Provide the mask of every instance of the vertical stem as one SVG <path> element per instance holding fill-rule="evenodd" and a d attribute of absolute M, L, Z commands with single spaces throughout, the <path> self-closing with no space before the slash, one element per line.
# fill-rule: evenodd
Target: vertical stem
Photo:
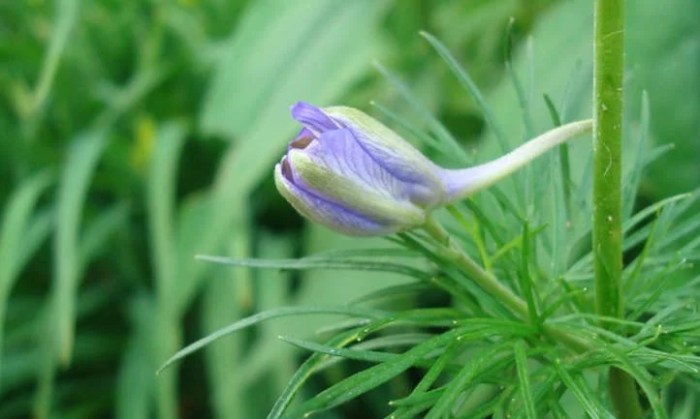
<path fill-rule="evenodd" d="M 623 0 L 596 0 L 595 18 L 594 83 L 594 134 L 593 138 L 594 166 L 594 185 L 593 244 L 595 251 L 596 309 L 599 314 L 611 317 L 619 317 L 623 315 L 623 304 L 621 292 L 622 254 L 621 219 L 621 146 L 623 99 L 622 101 L 623 53 Z"/>
<path fill-rule="evenodd" d="M 599 315 L 611 317 L 624 317 L 624 309 L 621 283 L 622 273 L 621 192 L 621 152 L 623 100 L 624 42 L 624 0 L 595 0 L 594 37 L 594 126 L 593 147 L 594 181 L 593 246 L 595 257 L 595 292 L 596 310 Z M 609 393 L 618 418 L 643 417 L 633 379 L 621 370 L 611 369 L 609 377 Z"/>

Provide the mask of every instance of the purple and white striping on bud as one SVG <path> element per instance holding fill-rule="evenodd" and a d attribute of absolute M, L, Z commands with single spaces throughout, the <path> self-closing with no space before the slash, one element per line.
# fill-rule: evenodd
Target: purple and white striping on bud
<path fill-rule="evenodd" d="M 355 109 L 344 107 L 333 107 L 322 109 L 300 102 L 292 107 L 292 116 L 304 126 L 301 132 L 289 145 L 286 154 L 275 169 L 275 180 L 278 189 L 299 212 L 313 220 L 342 233 L 353 235 L 382 235 L 394 233 L 423 223 L 428 210 L 444 202 L 445 196 L 437 167 L 418 151 L 392 131 L 374 119 Z"/>
<path fill-rule="evenodd" d="M 312 220 L 341 233 L 362 236 L 375 236 L 391 234 L 422 225 L 431 210 L 487 187 L 568 138 L 590 129 L 591 121 L 583 121 L 557 128 L 534 139 L 502 157 L 482 165 L 460 170 L 445 169 L 436 165 L 392 130 L 359 110 L 346 107 L 319 108 L 300 101 L 291 108 L 292 116 L 304 127 L 290 143 L 287 152 L 275 169 L 275 183 L 280 192 L 298 212 Z"/>

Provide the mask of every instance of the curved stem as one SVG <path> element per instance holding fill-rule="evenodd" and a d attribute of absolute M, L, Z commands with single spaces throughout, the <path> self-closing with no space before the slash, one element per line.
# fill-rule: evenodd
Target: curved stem
<path fill-rule="evenodd" d="M 445 185 L 447 196 L 447 201 L 451 202 L 472 194 L 493 184 L 524 166 L 547 151 L 578 135 L 591 130 L 592 120 L 583 120 L 557 127 L 523 144 L 507 154 L 486 163 L 464 169 L 440 169 L 440 176 Z"/>
<path fill-rule="evenodd" d="M 457 266 L 484 290 L 496 298 L 521 320 L 527 321 L 531 318 L 526 302 L 504 285 L 492 274 L 482 268 L 452 240 L 446 230 L 432 217 L 429 217 L 423 227 L 426 232 L 441 245 L 441 255 Z M 550 337 L 565 344 L 576 351 L 584 351 L 592 349 L 592 345 L 588 342 L 570 334 L 550 324 L 545 323 L 543 327 L 546 334 Z"/>
<path fill-rule="evenodd" d="M 529 315 L 526 303 L 505 286 L 494 276 L 482 268 L 451 240 L 446 230 L 430 216 L 424 227 L 427 232 L 444 246 L 445 251 L 444 256 L 446 256 L 466 273 L 483 289 L 499 300 L 511 311 L 519 317 L 527 319 Z"/>

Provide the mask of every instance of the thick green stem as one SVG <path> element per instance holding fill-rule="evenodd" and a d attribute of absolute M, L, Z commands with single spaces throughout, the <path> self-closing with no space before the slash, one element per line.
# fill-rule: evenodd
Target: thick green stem
<path fill-rule="evenodd" d="M 622 256 L 621 217 L 621 152 L 623 96 L 622 88 L 623 66 L 623 0 L 596 0 L 595 30 L 594 115 L 593 153 L 594 177 L 593 246 L 595 250 L 595 271 L 596 309 L 599 314 L 610 317 L 619 317 L 623 315 L 623 304 L 621 290 Z"/>
<path fill-rule="evenodd" d="M 594 120 L 593 153 L 594 177 L 593 246 L 595 257 L 595 292 L 596 312 L 602 316 L 624 317 L 624 309 L 621 283 L 622 275 L 621 184 L 621 151 L 623 104 L 624 41 L 624 0 L 595 0 L 594 33 L 594 89 L 593 112 Z M 631 377 L 619 370 L 611 370 L 609 379 L 610 395 L 618 418 L 641 418 L 642 412 L 636 395 L 635 382 Z M 603 324 L 608 327 L 613 325 Z"/>

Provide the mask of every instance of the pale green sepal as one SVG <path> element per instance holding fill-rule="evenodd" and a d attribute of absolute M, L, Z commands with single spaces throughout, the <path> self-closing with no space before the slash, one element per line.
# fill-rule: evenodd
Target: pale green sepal
<path fill-rule="evenodd" d="M 373 189 L 363 188 L 361 184 L 348 177 L 342 176 L 315 162 L 305 153 L 295 150 L 290 150 L 287 157 L 296 174 L 304 184 L 315 191 L 320 195 L 368 218 L 406 227 L 412 227 L 420 225 L 425 221 L 426 212 L 407 201 L 398 201 L 394 198 L 377 192 Z"/>

